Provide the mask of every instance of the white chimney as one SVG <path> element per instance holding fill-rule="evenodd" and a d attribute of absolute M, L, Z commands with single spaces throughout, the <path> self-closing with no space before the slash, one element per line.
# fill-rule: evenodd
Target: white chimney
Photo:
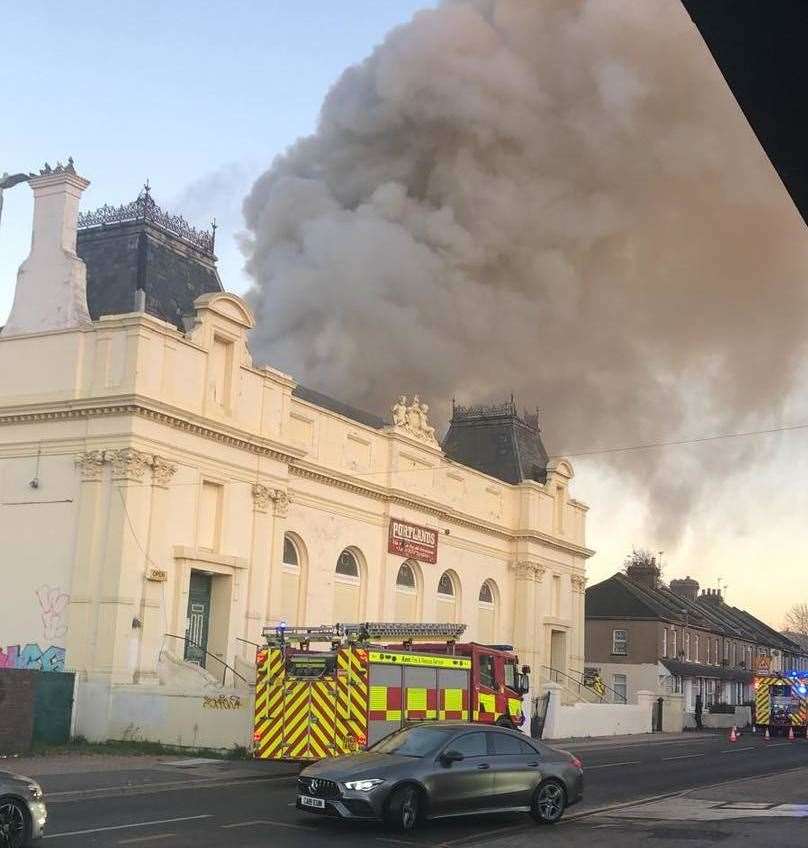
<path fill-rule="evenodd" d="M 71 328 L 91 321 L 86 298 L 86 266 L 76 253 L 78 211 L 81 194 L 90 182 L 77 174 L 71 158 L 66 166 L 58 165 L 53 170 L 47 164 L 40 174 L 28 180 L 34 194 L 32 242 L 29 255 L 19 268 L 13 304 L 8 320 L 2 331 L 3 335 L 28 333 Z"/>

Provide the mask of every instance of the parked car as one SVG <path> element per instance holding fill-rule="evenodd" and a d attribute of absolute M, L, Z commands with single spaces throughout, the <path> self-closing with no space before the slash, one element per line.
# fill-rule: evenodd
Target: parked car
<path fill-rule="evenodd" d="M 583 783 L 583 764 L 573 755 L 530 738 L 516 730 L 463 722 L 414 724 L 381 740 L 367 751 L 320 761 L 307 767 L 299 774 L 297 808 L 305 811 L 349 819 L 380 820 L 403 831 L 412 830 L 421 820 L 473 814 L 519 811 L 529 812 L 538 823 L 557 823 L 566 807 L 582 799 Z"/>
<path fill-rule="evenodd" d="M 47 818 L 47 812 L 42 788 L 37 782 L 27 777 L 7 772 L 0 772 L 0 848 L 23 848 L 42 838 Z"/>

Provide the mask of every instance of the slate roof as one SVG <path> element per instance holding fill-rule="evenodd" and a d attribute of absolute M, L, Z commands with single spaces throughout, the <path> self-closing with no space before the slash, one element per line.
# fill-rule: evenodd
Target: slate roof
<path fill-rule="evenodd" d="M 442 445 L 445 454 L 451 459 L 508 483 L 517 484 L 527 480 L 545 483 L 548 456 L 541 439 L 537 416 L 519 415 L 514 402 L 499 405 L 467 407 L 455 406 L 449 428 Z"/>
<path fill-rule="evenodd" d="M 716 596 L 706 597 L 701 595 L 695 602 L 674 593 L 661 584 L 655 588 L 631 579 L 624 574 L 619 573 L 586 590 L 586 619 L 622 618 L 646 620 L 659 620 L 696 627 L 743 639 L 794 654 L 802 653 L 800 646 L 746 611 L 719 601 Z"/>
<path fill-rule="evenodd" d="M 155 216 L 138 218 L 134 203 L 117 209 L 103 208 L 80 217 L 77 238 L 77 253 L 87 266 L 87 298 L 90 315 L 94 321 L 103 315 L 129 313 L 135 310 L 135 291 L 145 291 L 145 308 L 147 313 L 175 325 L 181 331 L 185 329 L 183 318 L 194 314 L 193 303 L 199 295 L 223 290 L 216 266 L 216 258 L 207 243 L 192 239 L 192 235 L 200 236 L 199 232 L 187 226 L 172 231 L 168 225 L 175 220 L 185 223 L 179 216 L 167 216 L 154 204 Z"/>
<path fill-rule="evenodd" d="M 382 418 L 374 414 L 349 405 L 317 391 L 298 384 L 293 388 L 292 395 L 300 399 L 336 413 L 357 422 L 375 429 L 381 429 L 389 423 Z"/>
<path fill-rule="evenodd" d="M 751 683 L 755 675 L 751 671 L 723 666 L 710 665 L 663 658 L 658 661 L 672 674 L 683 677 L 707 677 Z"/>

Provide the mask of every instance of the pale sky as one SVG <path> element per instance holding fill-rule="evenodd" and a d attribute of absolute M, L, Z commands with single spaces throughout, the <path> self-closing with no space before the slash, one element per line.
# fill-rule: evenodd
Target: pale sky
<path fill-rule="evenodd" d="M 83 209 L 133 200 L 148 177 L 157 202 L 182 213 L 199 227 L 217 217 L 219 269 L 226 288 L 241 293 L 249 286 L 235 238 L 242 226 L 240 206 L 253 178 L 298 137 L 313 131 L 324 95 L 345 67 L 364 58 L 392 26 L 407 21 L 426 0 L 350 0 L 346 3 L 315 0 L 216 3 L 180 0 L 171 3 L 75 0 L 68 9 L 54 3 L 7 4 L 3 9 L 4 37 L 0 62 L 0 172 L 32 171 L 72 154 L 80 173 L 92 181 L 83 199 Z M 788 606 L 808 599 L 804 549 L 808 542 L 804 518 L 808 511 L 808 430 L 789 433 L 750 438 L 754 460 L 725 479 L 708 482 L 711 503 L 684 528 L 680 547 L 663 555 L 666 579 L 689 574 L 706 586 L 727 585 L 727 599 L 779 627 Z M 613 574 L 633 546 L 659 549 L 645 534 L 647 492 L 631 490 L 595 457 L 575 459 L 574 496 L 590 505 L 587 544 L 598 552 L 588 565 L 589 585 Z M 17 268 L 28 252 L 32 203 L 30 192 L 24 185 L 6 193 L 0 236 L 0 326 L 10 309 Z M 708 451 L 721 453 L 721 441 L 664 450 L 666 462 L 682 457 L 688 466 Z M 790 402 L 788 423 L 808 422 L 808 394 L 799 391 Z M 647 463 L 659 462 L 659 451 L 644 451 Z M 586 449 L 618 446 L 591 444 L 566 447 Z M 537 398 L 535 403 L 547 406 L 553 398 Z M 708 426 L 694 437 L 712 433 Z"/>

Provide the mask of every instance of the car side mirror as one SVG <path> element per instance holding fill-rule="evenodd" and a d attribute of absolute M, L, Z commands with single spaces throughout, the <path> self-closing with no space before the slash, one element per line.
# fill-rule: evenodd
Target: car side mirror
<path fill-rule="evenodd" d="M 440 755 L 440 759 L 443 765 L 447 766 L 451 766 L 452 763 L 461 761 L 464 759 L 464 755 L 460 751 L 454 750 L 447 750 Z"/>
<path fill-rule="evenodd" d="M 519 680 L 519 692 L 522 694 L 527 694 L 530 690 L 530 679 L 529 675 L 525 673 L 520 675 Z"/>

